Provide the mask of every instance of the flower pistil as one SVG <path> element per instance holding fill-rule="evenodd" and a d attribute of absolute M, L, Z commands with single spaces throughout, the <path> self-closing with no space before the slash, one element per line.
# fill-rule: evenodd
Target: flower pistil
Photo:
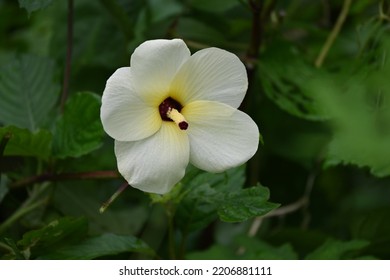
<path fill-rule="evenodd" d="M 188 127 L 188 123 L 185 119 L 183 115 L 176 109 L 174 108 L 170 108 L 167 113 L 167 117 L 169 118 L 176 123 L 181 130 L 186 130 Z"/>
<path fill-rule="evenodd" d="M 184 117 L 180 112 L 182 108 L 183 108 L 181 104 L 174 99 L 170 97 L 167 97 L 159 106 L 159 110 L 162 120 L 167 121 L 172 121 L 176 123 L 181 130 L 186 130 L 188 127 L 188 123 Z"/>

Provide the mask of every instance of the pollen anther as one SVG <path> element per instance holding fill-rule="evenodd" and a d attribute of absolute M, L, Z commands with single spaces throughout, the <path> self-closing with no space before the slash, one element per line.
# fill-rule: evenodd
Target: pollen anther
<path fill-rule="evenodd" d="M 183 115 L 176 109 L 174 108 L 170 108 L 167 113 L 167 117 L 176 123 L 181 130 L 186 130 L 188 127 L 188 123 L 185 119 Z"/>

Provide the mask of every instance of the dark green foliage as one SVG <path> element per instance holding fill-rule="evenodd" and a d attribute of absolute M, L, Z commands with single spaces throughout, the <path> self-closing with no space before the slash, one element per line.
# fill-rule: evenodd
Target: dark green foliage
<path fill-rule="evenodd" d="M 278 205 L 273 203 L 268 202 L 269 196 L 269 192 L 267 188 L 260 186 L 242 189 L 244 181 L 244 169 L 241 167 L 230 170 L 224 174 L 211 174 L 194 170 L 193 172 L 198 174 L 194 176 L 190 171 L 189 174 L 183 181 L 191 180 L 188 184 L 188 192 L 184 191 L 184 195 L 176 211 L 177 224 L 183 232 L 198 230 L 205 227 L 218 217 L 223 221 L 228 222 L 241 222 L 256 216 L 261 216 L 278 207 Z"/>
<path fill-rule="evenodd" d="M 2 101 L 0 113 L 0 122 L 7 125 L 14 125 L 23 128 L 27 128 L 34 132 L 39 128 L 46 125 L 49 121 L 49 114 L 53 108 L 59 96 L 59 85 L 54 81 L 55 67 L 54 62 L 47 58 L 30 55 L 19 55 L 17 56 L 11 56 L 5 60 L 0 69 L 0 97 Z"/>
<path fill-rule="evenodd" d="M 132 236 L 121 236 L 113 234 L 104 234 L 100 236 L 90 238 L 76 245 L 69 246 L 49 254 L 41 257 L 43 259 L 52 259 L 69 260 L 80 259 L 84 260 L 91 259 L 95 259 L 99 257 L 105 257 L 122 253 L 134 252 L 154 255 L 154 252 L 142 241 Z"/>
<path fill-rule="evenodd" d="M 0 138 L 7 137 L 8 134 L 9 140 L 7 144 L 3 153 L 4 156 L 31 156 L 45 159 L 51 154 L 52 134 L 48 131 L 43 129 L 35 132 L 32 132 L 27 129 L 23 129 L 13 126 L 6 126 L 0 128 Z"/>
<path fill-rule="evenodd" d="M 26 258 L 35 258 L 38 256 L 47 254 L 53 250 L 57 250 L 69 244 L 76 243 L 83 238 L 87 231 L 87 221 L 83 218 L 74 219 L 76 218 L 65 217 L 61 219 L 53 221 L 46 226 L 38 230 L 30 231 L 24 234 L 22 239 L 16 243 L 21 250 Z"/>
<path fill-rule="evenodd" d="M 60 106 L 68 45 L 67 32 L 68 0 L 2 0 L 0 7 L 0 259 L 137 259 L 141 258 L 226 259 L 390 259 L 390 253 L 390 105 L 390 78 L 389 1 L 354 0 L 343 25 L 319 68 L 315 63 L 336 23 L 343 1 L 275 0 L 122 0 L 74 0 L 72 53 L 68 95 L 64 108 Z M 249 83 L 247 95 L 240 109 L 247 112 L 258 124 L 261 135 L 258 157 L 241 166 L 219 174 L 206 173 L 190 166 L 183 180 L 167 196 L 149 195 L 128 187 L 102 215 L 98 209 L 124 182 L 117 172 L 113 140 L 104 133 L 100 119 L 100 99 L 107 80 L 117 68 L 129 66 L 130 55 L 140 43 L 155 38 L 182 38 L 193 52 L 208 47 L 220 47 L 236 54 L 247 68 Z M 255 12 L 256 3 L 264 6 Z"/>
<path fill-rule="evenodd" d="M 72 157 L 78 157 L 89 153 L 98 148 L 102 145 L 103 129 L 100 120 L 100 98 L 94 94 L 86 92 L 82 93 L 77 93 L 68 100 L 63 113 L 57 120 L 54 127 L 53 152 L 54 156 L 59 158 Z"/>
<path fill-rule="evenodd" d="M 19 0 L 19 4 L 21 8 L 25 8 L 28 12 L 30 14 L 31 12 L 39 10 L 44 8 L 51 4 L 52 1 L 53 3 L 53 0 Z"/>

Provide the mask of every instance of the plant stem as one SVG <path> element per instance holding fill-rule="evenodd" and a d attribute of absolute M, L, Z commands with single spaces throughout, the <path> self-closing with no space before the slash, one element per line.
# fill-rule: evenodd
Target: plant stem
<path fill-rule="evenodd" d="M 386 14 L 386 12 L 384 12 L 384 4 L 385 6 L 384 0 L 382 0 L 379 4 L 379 20 L 382 21 L 390 21 L 390 19 L 389 15 Z M 389 8 L 387 12 L 387 14 L 390 10 L 390 5 Z"/>
<path fill-rule="evenodd" d="M 255 107 L 259 106 L 261 96 L 259 96 L 258 85 L 254 85 L 256 81 L 255 76 L 257 69 L 256 65 L 257 63 L 261 45 L 263 38 L 264 22 L 267 18 L 263 14 L 263 8 L 264 2 L 257 0 L 249 0 L 249 6 L 252 12 L 252 26 L 250 44 L 247 51 L 245 61 L 248 78 L 248 93 L 241 106 L 242 110 L 246 112 L 254 118 L 255 122 L 259 122 L 256 118 L 257 115 Z M 259 151 L 248 161 L 246 173 L 246 180 L 245 184 L 250 186 L 252 185 L 256 185 L 259 180 L 260 156 Z"/>
<path fill-rule="evenodd" d="M 263 28 L 261 20 L 261 16 L 263 7 L 263 5 L 262 1 L 250 0 L 249 3 L 251 8 L 252 14 L 252 19 L 251 40 L 250 45 L 247 54 L 248 57 L 256 60 L 259 53 L 259 48 L 261 44 L 262 38 Z M 252 78 L 248 78 L 249 80 Z"/>
<path fill-rule="evenodd" d="M 0 225 L 0 234 L 3 232 L 15 222 L 23 216 L 36 208 L 37 208 L 47 203 L 48 198 L 45 198 L 40 200 L 33 203 L 30 201 L 21 207 L 15 212 L 6 220 Z"/>
<path fill-rule="evenodd" d="M 74 5 L 73 0 L 68 0 L 68 6 L 67 27 L 67 47 L 65 65 L 63 84 L 63 88 L 62 93 L 60 107 L 61 112 L 63 112 L 66 101 L 68 97 L 69 91 L 69 87 L 71 68 L 72 53 L 73 41 L 73 23 Z"/>
<path fill-rule="evenodd" d="M 57 174 L 47 173 L 25 178 L 19 181 L 15 182 L 10 185 L 11 188 L 17 188 L 27 186 L 36 183 L 48 181 L 62 181 L 66 180 L 87 179 L 112 179 L 121 178 L 117 171 L 109 170 L 104 171 L 93 171 L 89 172 L 71 173 L 63 173 Z"/>
<path fill-rule="evenodd" d="M 168 202 L 164 204 L 164 206 L 168 220 L 168 235 L 169 249 L 169 253 L 172 260 L 176 259 L 176 255 L 175 236 L 174 225 L 173 221 L 174 215 L 172 207 L 172 203 Z"/>
<path fill-rule="evenodd" d="M 126 182 L 127 183 L 122 184 L 118 190 L 106 201 L 103 203 L 99 210 L 100 213 L 103 213 L 116 198 L 130 185 Z"/>
<path fill-rule="evenodd" d="M 339 33 L 344 23 L 349 11 L 351 4 L 352 0 L 344 0 L 343 6 L 335 25 L 334 26 L 326 41 L 321 50 L 315 62 L 315 67 L 320 68 L 321 67 L 328 53 Z"/>

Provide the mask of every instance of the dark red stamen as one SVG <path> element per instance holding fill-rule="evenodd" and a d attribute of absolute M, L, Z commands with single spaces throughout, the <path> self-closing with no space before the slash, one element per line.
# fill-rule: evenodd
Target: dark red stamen
<path fill-rule="evenodd" d="M 188 127 L 188 123 L 184 121 L 183 121 L 178 124 L 178 125 L 181 130 L 186 130 Z"/>
<path fill-rule="evenodd" d="M 159 110 L 162 120 L 168 121 L 172 121 L 171 119 L 167 117 L 168 111 L 173 108 L 174 109 L 175 109 L 179 112 L 181 111 L 182 107 L 182 106 L 179 102 L 174 99 L 170 97 L 169 97 L 163 101 L 159 106 Z M 187 125 L 188 127 L 188 124 Z"/>

